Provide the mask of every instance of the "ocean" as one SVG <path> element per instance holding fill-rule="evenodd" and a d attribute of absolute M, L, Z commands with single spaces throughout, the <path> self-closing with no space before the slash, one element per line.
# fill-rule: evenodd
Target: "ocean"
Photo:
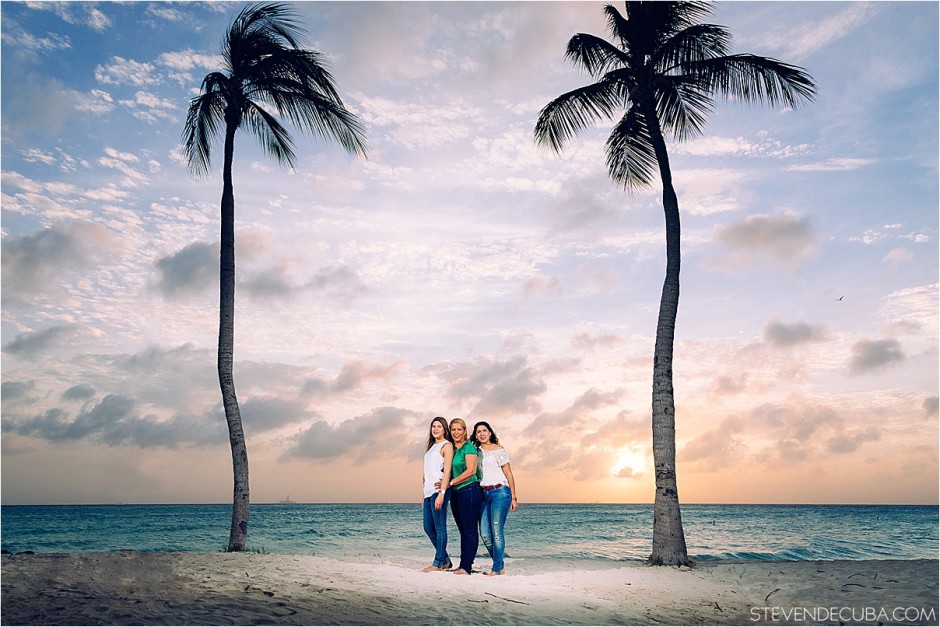
<path fill-rule="evenodd" d="M 934 559 L 938 557 L 938 508 L 934 506 L 878 505 L 683 505 L 682 512 L 689 556 L 697 560 L 791 560 Z M 106 551 L 121 550 L 218 552 L 226 547 L 230 517 L 230 504 L 184 505 L 101 505 L 3 506 L 0 510 L 1 549 L 12 553 L 31 551 L 38 553 Z M 367 562 L 412 562 L 416 557 L 431 556 L 434 551 L 422 530 L 421 504 L 315 504 L 287 503 L 252 505 L 248 549 L 259 552 L 315 555 Z M 508 557 L 614 561 L 647 559 L 650 550 L 653 506 L 645 504 L 524 504 L 506 521 L 506 544 Z M 459 537 L 451 517 L 449 531 L 449 548 L 459 553 Z"/>

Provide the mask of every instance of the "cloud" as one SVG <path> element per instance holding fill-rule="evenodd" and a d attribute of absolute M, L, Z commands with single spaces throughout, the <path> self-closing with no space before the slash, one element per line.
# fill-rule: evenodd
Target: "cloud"
<path fill-rule="evenodd" d="M 905 264 L 910 263 L 914 261 L 914 255 L 910 252 L 902 248 L 896 248 L 887 253 L 882 259 L 883 262 L 890 264 L 896 267 Z"/>
<path fill-rule="evenodd" d="M 872 159 L 844 158 L 834 158 L 821 162 L 792 165 L 785 168 L 789 171 L 816 172 L 848 171 L 857 170 L 876 162 Z"/>
<path fill-rule="evenodd" d="M 30 418 L 17 420 L 5 420 L 2 426 L 4 432 L 37 438 L 53 443 L 66 443 L 84 440 L 100 442 L 113 447 L 130 445 L 142 448 L 153 447 L 163 447 L 174 448 L 181 445 L 221 444 L 227 441 L 224 416 L 220 416 L 220 407 L 202 415 L 177 414 L 168 420 L 160 420 L 153 416 L 140 416 L 137 401 L 123 394 L 109 394 L 96 404 L 85 408 L 72 420 L 69 413 L 57 407 L 48 409 Z"/>
<path fill-rule="evenodd" d="M 521 447 L 516 457 L 521 467 L 537 467 L 554 470 L 579 482 L 615 476 L 630 478 L 642 476 L 639 465 L 630 465 L 631 473 L 628 477 L 620 472 L 627 464 L 617 464 L 627 448 L 633 449 L 631 458 L 637 458 L 636 446 L 639 441 L 646 450 L 650 426 L 648 419 L 636 419 L 628 412 L 621 410 L 613 420 L 604 418 L 605 410 L 620 403 L 624 395 L 622 389 L 606 392 L 591 387 L 575 399 L 570 406 L 560 412 L 539 414 L 523 431 L 539 435 L 529 439 L 530 443 Z"/>
<path fill-rule="evenodd" d="M 345 364 L 337 377 L 331 381 L 316 377 L 310 378 L 304 383 L 302 390 L 303 394 L 311 394 L 319 396 L 342 393 L 362 387 L 369 381 L 374 380 L 386 381 L 397 375 L 403 365 L 403 362 L 396 362 L 387 366 L 383 366 L 361 361 L 352 361 Z"/>
<path fill-rule="evenodd" d="M 748 375 L 746 372 L 735 377 L 724 375 L 717 377 L 714 381 L 714 389 L 715 393 L 722 396 L 738 394 L 747 390 Z"/>
<path fill-rule="evenodd" d="M 2 39 L 5 44 L 15 47 L 33 52 L 46 53 L 64 49 L 68 49 L 72 47 L 70 39 L 67 36 L 59 35 L 49 32 L 44 36 L 40 37 L 15 28 L 11 29 L 5 20 L 2 35 Z"/>
<path fill-rule="evenodd" d="M 714 470 L 734 464 L 739 460 L 746 448 L 743 442 L 736 436 L 743 431 L 743 423 L 740 418 L 730 417 L 724 419 L 714 428 L 703 433 L 682 446 L 677 455 L 677 460 L 681 462 L 700 462 L 706 470 Z"/>
<path fill-rule="evenodd" d="M 523 413 L 538 409 L 539 405 L 536 398 L 547 390 L 547 386 L 535 369 L 528 365 L 526 356 L 516 356 L 505 360 L 498 360 L 482 357 L 472 362 L 465 362 L 445 369 L 440 375 L 447 384 L 445 393 L 448 397 L 458 399 L 479 399 L 469 414 L 481 416 L 501 416 L 513 413 Z"/>
<path fill-rule="evenodd" d="M 138 90 L 135 94 L 133 99 L 126 99 L 118 101 L 130 110 L 132 115 L 147 122 L 152 124 L 165 120 L 173 119 L 175 110 L 179 108 L 177 104 L 170 100 L 159 97 L 149 92 Z"/>
<path fill-rule="evenodd" d="M 100 84 L 127 85 L 139 86 L 159 84 L 160 79 L 154 75 L 155 66 L 149 63 L 143 63 L 132 60 L 125 59 L 119 56 L 114 56 L 108 65 L 98 65 L 95 70 L 95 78 Z"/>
<path fill-rule="evenodd" d="M 39 331 L 23 333 L 18 336 L 3 346 L 3 352 L 9 354 L 27 358 L 35 358 L 56 348 L 62 346 L 72 347 L 78 342 L 84 339 L 96 335 L 91 331 L 76 325 L 67 324 L 55 326 Z"/>
<path fill-rule="evenodd" d="M 35 382 L 31 381 L 4 381 L 0 386 L 0 397 L 5 405 L 10 403 L 29 399 L 29 393 L 35 389 Z"/>
<path fill-rule="evenodd" d="M 341 303 L 348 304 L 356 298 L 369 292 L 369 290 L 357 273 L 350 267 L 343 265 L 320 268 L 307 286 L 318 292 L 323 292 L 331 298 Z"/>
<path fill-rule="evenodd" d="M 168 6 L 160 5 L 149 5 L 146 10 L 146 14 L 151 15 L 172 22 L 178 22 L 183 20 L 183 14 L 178 10 Z"/>
<path fill-rule="evenodd" d="M 272 298 L 286 298 L 296 293 L 300 286 L 294 285 L 287 278 L 285 268 L 278 267 L 249 273 L 245 279 L 239 279 L 238 285 L 251 297 L 263 300 L 268 300 Z"/>
<path fill-rule="evenodd" d="M 377 133 L 383 133 L 387 141 L 413 151 L 424 149 L 437 148 L 473 137 L 477 128 L 484 116 L 482 109 L 459 98 L 446 102 L 402 102 L 386 98 L 370 97 L 363 94 L 354 94 L 354 98 L 363 109 L 360 115 L 363 122 Z"/>
<path fill-rule="evenodd" d="M 191 294 L 199 293 L 213 286 L 217 286 L 219 281 L 219 251 L 218 244 L 211 244 L 204 242 L 195 242 L 174 253 L 158 259 L 154 265 L 158 273 L 157 287 L 166 298 L 177 298 Z"/>
<path fill-rule="evenodd" d="M 86 94 L 77 94 L 75 100 L 75 109 L 97 115 L 101 115 L 112 112 L 115 107 L 114 100 L 108 92 L 97 89 L 92 89 Z"/>
<path fill-rule="evenodd" d="M 401 443 L 406 440 L 405 435 L 410 428 L 410 420 L 419 416 L 415 412 L 408 410 L 392 407 L 375 408 L 369 413 L 346 420 L 334 426 L 321 419 L 298 434 L 293 440 L 293 446 L 284 453 L 285 458 L 331 459 L 350 456 L 359 461 L 400 456 L 404 456 L 408 453 L 401 448 Z"/>
<path fill-rule="evenodd" d="M 596 388 L 590 388 L 575 399 L 571 405 L 560 412 L 548 412 L 539 414 L 530 424 L 528 428 L 544 432 L 545 430 L 574 431 L 583 432 L 586 424 L 594 419 L 594 413 L 604 408 L 617 405 L 623 396 L 623 391 L 602 392 Z M 586 437 L 588 442 L 592 442 L 590 432 Z"/>
<path fill-rule="evenodd" d="M 599 334 L 592 335 L 586 332 L 578 332 L 571 340 L 572 347 L 580 350 L 591 351 L 597 349 L 607 349 L 616 347 L 622 345 L 625 341 L 621 335 L 615 333 Z"/>
<path fill-rule="evenodd" d="M 860 340 L 853 345 L 849 368 L 851 374 L 858 375 L 882 369 L 892 364 L 904 361 L 905 355 L 899 342 L 893 338 L 878 340 Z"/>
<path fill-rule="evenodd" d="M 596 431 L 585 433 L 579 443 L 583 447 L 601 446 L 613 449 L 617 449 L 639 443 L 648 445 L 651 428 L 651 423 L 649 417 L 635 418 L 629 411 L 620 411 L 616 418 L 603 424 Z M 616 392 L 607 397 L 604 403 L 595 409 L 617 405 L 622 397 L 622 393 Z"/>
<path fill-rule="evenodd" d="M 922 406 L 927 418 L 937 418 L 940 413 L 939 405 L 940 407 L 940 399 L 936 396 L 931 396 L 924 399 Z"/>
<path fill-rule="evenodd" d="M 9 297 L 26 299 L 37 294 L 51 291 L 63 284 L 65 275 L 73 271 L 81 271 L 91 266 L 93 262 L 111 246 L 111 236 L 107 229 L 100 225 L 87 222 L 71 222 L 51 226 L 36 233 L 27 235 L 9 236 L 4 239 L 0 258 L 2 262 L 2 281 L 5 301 Z"/>
<path fill-rule="evenodd" d="M 60 398 L 64 401 L 78 401 L 89 400 L 95 396 L 95 389 L 93 386 L 85 384 L 79 384 L 69 388 L 62 393 Z"/>
<path fill-rule="evenodd" d="M 851 434 L 841 434 L 833 437 L 827 440 L 826 447 L 828 451 L 835 453 L 850 453 L 856 451 L 860 446 L 866 442 L 877 441 L 881 439 L 881 431 L 876 426 L 863 431 L 859 431 Z"/>
<path fill-rule="evenodd" d="M 550 277 L 541 275 L 530 278 L 526 281 L 521 288 L 524 300 L 535 300 L 561 297 L 565 291 L 561 284 L 560 279 L 556 276 Z"/>
<path fill-rule="evenodd" d="M 872 19 L 881 8 L 876 3 L 863 2 L 848 4 L 845 9 L 831 17 L 808 24 L 801 28 L 789 31 L 786 35 L 781 35 L 779 41 L 775 43 L 784 49 L 783 58 L 797 61 L 807 58 L 816 52 L 829 46 L 836 41 L 844 38 L 859 27 Z M 795 38 L 792 33 L 799 33 Z"/>
<path fill-rule="evenodd" d="M 802 445 L 810 442 L 814 435 L 823 427 L 839 427 L 842 423 L 842 419 L 832 408 L 822 405 L 808 404 L 796 400 L 785 404 L 775 404 L 771 403 L 763 404 L 751 410 L 748 417 L 748 423 L 766 429 L 776 439 L 778 447 L 791 440 Z"/>
<path fill-rule="evenodd" d="M 809 144 L 801 144 L 792 146 L 771 138 L 766 132 L 760 132 L 755 140 L 739 137 L 704 136 L 679 144 L 675 148 L 675 154 L 687 154 L 697 156 L 715 157 L 720 156 L 788 158 L 807 153 L 811 148 Z"/>
<path fill-rule="evenodd" d="M 783 401 L 766 403 L 754 407 L 742 415 L 733 415 L 723 420 L 714 428 L 701 433 L 680 447 L 678 453 L 679 460 L 703 471 L 713 471 L 728 467 L 763 467 L 779 469 L 789 466 L 802 466 L 808 463 L 819 463 L 834 454 L 850 454 L 862 448 L 866 443 L 884 439 L 884 417 L 887 407 L 858 408 L 850 410 L 793 396 Z"/>
<path fill-rule="evenodd" d="M 938 329 L 938 283 L 900 289 L 882 297 L 878 313 L 890 326 L 905 328 L 910 332 L 920 329 Z"/>
<path fill-rule="evenodd" d="M 135 164 L 140 162 L 137 156 L 130 153 L 122 153 L 110 147 L 104 147 L 105 156 L 99 157 L 98 164 L 104 167 L 114 169 L 122 173 L 125 177 L 120 184 L 126 187 L 136 187 L 141 184 L 147 182 L 147 176 L 130 164 Z"/>
<path fill-rule="evenodd" d="M 290 280 L 287 266 L 281 265 L 247 273 L 245 279 L 239 279 L 239 288 L 244 290 L 250 297 L 263 300 L 269 300 L 273 298 L 289 298 L 299 293 L 310 291 L 322 295 L 336 303 L 347 306 L 357 298 L 369 293 L 369 289 L 355 270 L 345 265 L 322 268 L 308 281 L 300 283 Z"/>
<path fill-rule="evenodd" d="M 30 8 L 51 11 L 66 23 L 85 26 L 101 33 L 112 25 L 112 20 L 92 3 L 88 2 L 28 2 L 24 4 Z"/>
<path fill-rule="evenodd" d="M 817 237 L 809 219 L 789 212 L 781 215 L 758 215 L 750 216 L 739 222 L 716 227 L 714 233 L 714 241 L 725 246 L 731 251 L 722 258 L 722 265 L 734 268 L 743 266 L 752 267 L 754 257 L 767 257 L 773 260 L 789 264 L 800 262 L 815 251 L 817 244 Z"/>
<path fill-rule="evenodd" d="M 240 412 L 245 430 L 249 434 L 265 432 L 298 422 L 309 420 L 318 416 L 315 412 L 308 410 L 304 402 L 298 399 L 288 399 L 271 396 L 250 398 L 240 403 Z"/>
<path fill-rule="evenodd" d="M 8 63 L 3 67 L 4 78 L 3 83 L 17 85 L 15 90 L 8 89 L 4 94 L 2 121 L 3 136 L 5 142 L 17 139 L 21 141 L 35 141 L 31 134 L 54 136 L 60 131 L 75 109 L 76 103 L 82 101 L 84 97 L 78 92 L 68 88 L 59 80 L 32 73 L 22 73 L 22 68 L 12 67 Z"/>
<path fill-rule="evenodd" d="M 820 342 L 826 340 L 827 332 L 823 325 L 813 325 L 800 321 L 788 325 L 778 320 L 771 320 L 764 326 L 764 339 L 770 344 L 779 348 L 787 348 L 802 344 Z"/>
<path fill-rule="evenodd" d="M 112 378 L 117 373 L 119 383 L 111 384 L 111 388 L 133 396 L 141 402 L 180 414 L 189 414 L 205 412 L 206 408 L 218 404 L 218 381 L 216 369 L 216 353 L 214 348 L 198 348 L 188 343 L 172 347 L 151 346 L 131 355 L 111 355 L 99 357 L 89 356 L 81 364 L 84 368 L 108 374 Z M 245 383 L 240 388 L 241 392 L 258 392 L 249 385 L 253 380 L 249 376 L 235 381 Z M 235 367 L 237 377 L 246 371 L 241 361 Z"/>

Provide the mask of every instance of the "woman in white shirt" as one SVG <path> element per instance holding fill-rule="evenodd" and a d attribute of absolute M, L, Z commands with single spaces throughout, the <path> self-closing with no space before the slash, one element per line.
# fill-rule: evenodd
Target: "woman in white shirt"
<path fill-rule="evenodd" d="M 430 424 L 427 448 L 424 458 L 423 487 L 424 498 L 423 503 L 423 526 L 435 549 L 435 557 L 432 565 L 425 567 L 422 571 L 427 572 L 446 570 L 453 566 L 447 551 L 447 505 L 451 493 L 450 489 L 440 487 L 449 485 L 454 449 L 450 432 L 446 419 L 442 417 L 435 417 Z"/>
<path fill-rule="evenodd" d="M 480 482 L 483 493 L 483 504 L 480 525 L 480 534 L 484 544 L 493 560 L 493 565 L 489 577 L 504 574 L 505 539 L 503 531 L 508 511 L 517 511 L 518 503 L 508 451 L 500 445 L 496 434 L 486 420 L 475 423 L 473 434 L 474 444 L 480 449 L 482 458 L 482 478 Z"/>

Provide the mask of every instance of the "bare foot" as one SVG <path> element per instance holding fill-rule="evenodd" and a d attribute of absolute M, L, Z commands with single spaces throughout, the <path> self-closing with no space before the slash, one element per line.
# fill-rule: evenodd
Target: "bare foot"
<path fill-rule="evenodd" d="M 422 572 L 433 572 L 442 570 L 441 568 L 431 565 L 422 569 Z"/>
<path fill-rule="evenodd" d="M 466 575 L 470 574 L 468 573 L 464 570 L 462 568 L 458 568 L 452 571 L 454 574 L 461 575 Z"/>
<path fill-rule="evenodd" d="M 497 571 L 491 571 L 486 574 L 490 577 L 502 575 L 504 573 L 504 569 L 503 571 L 495 572 Z"/>

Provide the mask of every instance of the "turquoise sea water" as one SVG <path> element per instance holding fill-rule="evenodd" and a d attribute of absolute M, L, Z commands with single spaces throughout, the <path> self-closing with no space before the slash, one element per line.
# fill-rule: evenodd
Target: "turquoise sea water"
<path fill-rule="evenodd" d="M 932 506 L 820 505 L 684 505 L 682 515 L 690 557 L 700 560 L 729 559 L 743 560 L 934 559 L 938 557 L 938 507 Z M 69 552 L 129 549 L 148 551 L 222 551 L 227 543 L 231 506 L 219 505 L 107 505 L 3 506 L 0 512 L 0 532 L 4 551 Z M 427 555 L 431 546 L 423 531 L 420 504 L 287 504 L 253 504 L 248 548 L 265 552 L 310 554 L 369 562 L 405 559 Z M 652 521 L 652 505 L 527 504 L 509 516 L 506 531 L 508 555 L 518 558 L 641 560 L 649 556 Z M 449 536 L 454 547 L 460 546 L 452 519 Z"/>

